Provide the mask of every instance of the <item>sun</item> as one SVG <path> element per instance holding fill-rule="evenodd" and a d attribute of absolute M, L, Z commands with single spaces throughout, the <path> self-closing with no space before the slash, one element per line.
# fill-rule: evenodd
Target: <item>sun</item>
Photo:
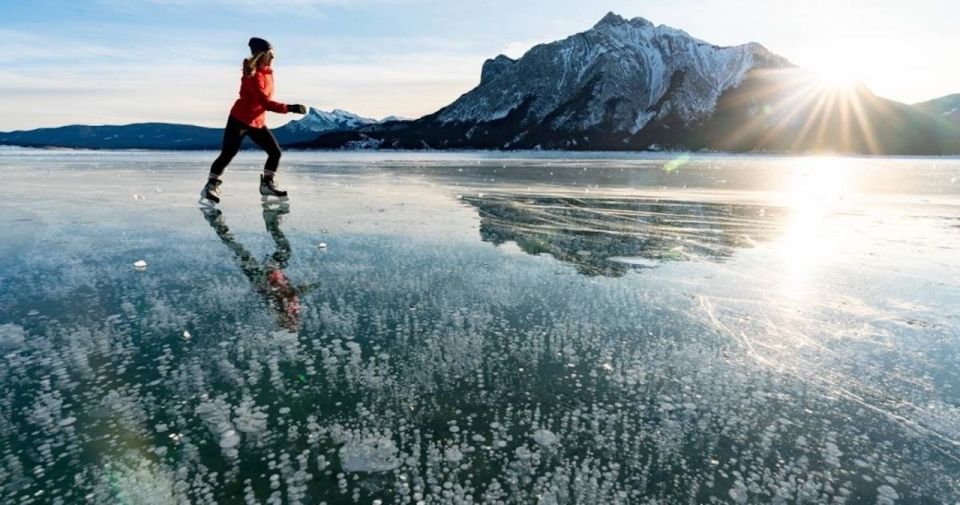
<path fill-rule="evenodd" d="M 824 88 L 837 91 L 848 91 L 853 89 L 861 81 L 851 63 L 845 60 L 838 59 L 834 61 L 826 61 L 814 68 L 813 71 L 818 82 Z"/>

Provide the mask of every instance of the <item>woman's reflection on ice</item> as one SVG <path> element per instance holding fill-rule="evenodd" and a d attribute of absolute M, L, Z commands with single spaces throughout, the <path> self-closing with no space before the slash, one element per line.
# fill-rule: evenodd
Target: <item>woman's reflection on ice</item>
<path fill-rule="evenodd" d="M 301 324 L 301 296 L 307 290 L 307 286 L 295 286 L 286 275 L 285 270 L 291 255 L 290 244 L 280 228 L 282 216 L 289 213 L 289 207 L 283 205 L 279 206 L 264 203 L 262 213 L 265 226 L 275 244 L 275 251 L 262 261 L 258 261 L 246 248 L 238 242 L 226 224 L 223 213 L 220 209 L 206 207 L 201 209 L 206 219 L 221 240 L 234 254 L 241 269 L 255 290 L 275 312 L 279 326 L 291 332 L 298 332 Z"/>

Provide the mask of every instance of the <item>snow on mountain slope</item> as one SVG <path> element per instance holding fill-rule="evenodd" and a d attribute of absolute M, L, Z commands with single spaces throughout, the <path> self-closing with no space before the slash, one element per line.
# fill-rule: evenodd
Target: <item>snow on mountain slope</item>
<path fill-rule="evenodd" d="M 327 112 L 311 107 L 306 115 L 301 119 L 292 121 L 281 128 L 288 129 L 291 133 L 299 133 L 303 132 L 318 133 L 340 130 L 350 130 L 364 125 L 377 123 L 377 121 L 373 119 L 363 117 L 350 112 L 339 109 Z"/>

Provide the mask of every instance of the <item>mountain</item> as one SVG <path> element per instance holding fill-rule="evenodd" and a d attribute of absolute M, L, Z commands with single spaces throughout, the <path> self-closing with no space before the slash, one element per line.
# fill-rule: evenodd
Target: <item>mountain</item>
<path fill-rule="evenodd" d="M 484 62 L 479 85 L 439 111 L 414 121 L 364 126 L 353 131 L 324 134 L 303 147 L 333 148 L 356 147 L 458 149 L 540 149 L 627 150 L 659 149 L 812 152 L 856 152 L 882 154 L 941 154 L 960 151 L 957 129 L 919 109 L 878 97 L 861 85 L 839 90 L 821 84 L 813 75 L 755 43 L 723 48 L 700 40 L 672 27 L 655 25 L 642 18 L 628 20 L 610 12 L 591 29 L 559 41 L 535 46 L 518 60 L 502 55 Z"/>
<path fill-rule="evenodd" d="M 283 126 L 272 131 L 281 144 L 300 142 L 316 138 L 318 134 L 326 132 L 352 130 L 365 125 L 376 124 L 376 120 L 359 116 L 350 112 L 339 109 L 327 112 L 316 109 L 311 107 L 306 115 L 300 119 L 291 121 Z"/>
<path fill-rule="evenodd" d="M 411 119 L 412 118 L 408 118 L 399 116 L 392 115 L 386 117 L 379 121 L 377 122 L 379 123 L 383 123 L 403 121 L 410 121 Z"/>
<path fill-rule="evenodd" d="M 102 149 L 159 149 L 166 150 L 219 149 L 223 135 L 223 128 L 210 128 L 188 125 L 164 123 L 138 123 L 119 126 L 99 126 L 77 125 L 0 133 L 0 145 L 15 145 L 31 147 L 56 147 Z M 314 139 L 321 133 L 351 129 L 364 125 L 377 123 L 376 121 L 341 110 L 326 112 L 312 108 L 303 117 L 272 130 L 282 146 Z"/>
<path fill-rule="evenodd" d="M 920 103 L 914 105 L 914 107 L 927 113 L 932 115 L 939 116 L 945 119 L 960 125 L 960 93 L 958 93 Z"/>

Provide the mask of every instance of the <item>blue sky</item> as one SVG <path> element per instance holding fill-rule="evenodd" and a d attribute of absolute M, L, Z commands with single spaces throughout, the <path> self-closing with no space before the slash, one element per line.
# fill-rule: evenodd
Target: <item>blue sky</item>
<path fill-rule="evenodd" d="M 588 29 L 608 11 L 673 26 L 712 43 L 727 45 L 756 41 L 796 63 L 827 73 L 859 78 L 880 95 L 910 103 L 960 92 L 960 66 L 956 62 L 960 32 L 954 25 L 960 17 L 960 2 L 941 0 L 810 0 L 802 2 L 779 0 L 517 1 L 489 0 L 482 2 L 423 0 L 119 0 L 0 0 L 0 39 L 7 61 L 7 72 L 0 85 L 0 131 L 70 124 L 115 124 L 163 120 L 221 127 L 237 92 L 240 60 L 247 54 L 246 40 L 253 35 L 269 39 L 277 49 L 277 99 L 326 109 L 341 108 L 376 118 L 388 115 L 415 117 L 435 111 L 477 84 L 483 60 L 503 52 L 517 58 L 533 44 L 555 40 Z M 291 117 L 270 117 L 270 124 L 277 127 Z"/>

